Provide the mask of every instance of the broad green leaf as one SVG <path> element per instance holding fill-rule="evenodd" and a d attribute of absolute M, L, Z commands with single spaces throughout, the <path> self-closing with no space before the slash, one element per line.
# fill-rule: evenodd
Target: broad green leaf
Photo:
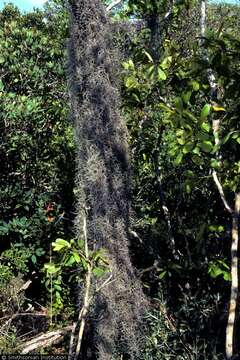
<path fill-rule="evenodd" d="M 138 84 L 135 78 L 133 77 L 128 77 L 125 82 L 125 84 L 126 88 L 130 89 L 132 88 L 136 88 Z"/>
<path fill-rule="evenodd" d="M 84 246 L 84 240 L 80 239 L 79 240 L 78 238 L 77 243 L 80 249 L 82 249 Z"/>
<path fill-rule="evenodd" d="M 172 60 L 172 56 L 167 56 L 161 63 L 162 70 L 163 69 L 168 69 L 170 67 Z"/>
<path fill-rule="evenodd" d="M 46 269 L 49 274 L 53 274 L 57 272 L 61 269 L 60 267 L 56 267 L 55 264 L 49 263 L 48 264 L 44 264 L 44 268 Z"/>
<path fill-rule="evenodd" d="M 97 277 L 102 277 L 107 271 L 108 273 L 108 269 L 107 268 L 95 267 L 93 270 L 94 275 Z"/>
<path fill-rule="evenodd" d="M 133 62 L 130 58 L 130 60 L 126 62 L 122 62 L 124 63 L 122 64 L 125 70 L 134 70 L 135 67 Z"/>
<path fill-rule="evenodd" d="M 212 107 L 208 104 L 205 104 L 202 109 L 201 111 L 201 115 L 200 116 L 202 120 L 205 120 L 208 115 L 209 115 L 211 108 Z"/>
<path fill-rule="evenodd" d="M 53 251 L 59 251 L 64 248 L 66 247 L 70 248 L 71 246 L 71 244 L 67 241 L 63 239 L 59 239 L 61 238 L 58 239 L 54 242 L 52 243 L 53 249 Z"/>
<path fill-rule="evenodd" d="M 71 255 L 65 264 L 65 266 L 69 266 L 73 265 L 76 261 L 74 256 L 72 255 Z"/>
<path fill-rule="evenodd" d="M 158 68 L 158 79 L 161 80 L 166 80 L 167 78 L 167 76 L 165 72 L 159 67 Z"/>
<path fill-rule="evenodd" d="M 77 251 L 74 251 L 73 254 L 74 258 L 77 263 L 80 263 L 81 261 L 81 259 Z"/>
<path fill-rule="evenodd" d="M 221 168 L 221 164 L 220 161 L 217 160 L 213 158 L 213 159 L 210 160 L 211 167 L 215 169 L 220 169 Z"/>
<path fill-rule="evenodd" d="M 54 289 L 60 291 L 62 290 L 62 287 L 58 284 L 54 284 Z"/>
<path fill-rule="evenodd" d="M 193 88 L 194 91 L 198 91 L 200 87 L 199 83 L 196 81 L 192 81 L 191 84 Z"/>
<path fill-rule="evenodd" d="M 184 145 L 186 141 L 184 138 L 177 138 L 177 142 L 181 145 Z"/>
<path fill-rule="evenodd" d="M 185 103 L 187 104 L 190 100 L 192 93 L 193 92 L 189 91 L 187 92 L 183 94 L 182 93 L 182 98 Z"/>
<path fill-rule="evenodd" d="M 204 141 L 198 145 L 200 146 L 200 147 L 203 151 L 208 153 L 212 151 L 213 147 L 213 144 L 209 141 Z"/>
<path fill-rule="evenodd" d="M 175 166 L 176 165 L 180 165 L 180 162 L 181 164 L 183 157 L 183 155 L 180 151 L 177 157 L 174 161 Z"/>
<path fill-rule="evenodd" d="M 223 277 L 225 281 L 231 281 L 231 276 L 230 272 L 224 272 Z"/>
<path fill-rule="evenodd" d="M 209 132 L 211 128 L 209 124 L 205 122 L 203 122 L 200 126 L 202 130 L 207 131 L 205 132 Z"/>
<path fill-rule="evenodd" d="M 186 143 L 182 149 L 183 154 L 186 154 L 192 151 L 194 147 L 194 143 L 190 142 L 187 143 L 187 145 Z"/>

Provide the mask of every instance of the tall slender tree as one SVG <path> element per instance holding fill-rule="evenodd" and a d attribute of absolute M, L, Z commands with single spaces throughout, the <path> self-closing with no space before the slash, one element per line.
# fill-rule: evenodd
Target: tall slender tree
<path fill-rule="evenodd" d="M 227 359 L 232 359 L 236 349 L 235 341 L 237 310 L 237 302 L 239 289 L 238 278 L 238 255 L 239 237 L 238 230 L 239 226 L 240 198 L 240 193 L 235 193 L 235 206 L 232 208 L 229 204 L 222 185 L 215 168 L 212 172 L 213 179 L 215 183 L 222 201 L 225 208 L 232 216 L 232 232 L 231 255 L 231 290 L 228 313 L 228 318 L 226 332 L 226 337 L 225 350 Z M 204 42 L 206 27 L 206 14 L 207 4 L 206 0 L 200 0 L 200 14 L 201 44 L 203 47 L 203 55 L 207 63 L 209 62 L 207 49 L 205 47 L 204 49 L 205 41 Z M 218 107 L 217 103 L 219 100 L 217 79 L 210 65 L 207 70 L 207 74 L 211 92 L 210 97 L 211 105 Z M 217 113 L 212 119 L 212 128 L 214 136 L 215 147 L 220 146 L 220 138 L 219 136 L 221 128 L 221 116 Z M 221 160 L 221 155 L 218 151 L 216 155 L 217 160 Z"/>

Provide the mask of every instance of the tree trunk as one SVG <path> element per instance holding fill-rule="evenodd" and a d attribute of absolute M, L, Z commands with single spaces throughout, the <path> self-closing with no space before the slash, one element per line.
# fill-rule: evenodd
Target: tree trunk
<path fill-rule="evenodd" d="M 77 174 L 76 178 L 77 194 L 76 236 L 83 239 L 83 220 L 87 210 L 87 232 L 90 251 L 105 247 L 108 255 L 112 277 L 111 282 L 100 290 L 94 298 L 91 313 L 86 320 L 88 324 L 87 328 L 93 330 L 88 334 L 88 340 L 83 343 L 89 353 L 96 352 L 98 359 L 109 360 L 116 352 L 119 356 L 127 355 L 129 359 L 138 359 L 143 341 L 142 327 L 140 329 L 141 317 L 146 304 L 141 287 L 136 277 L 130 258 L 128 237 L 130 198 L 129 183 L 129 156 L 127 140 L 127 131 L 124 123 L 119 114 L 119 99 L 116 83 L 118 64 L 112 47 L 110 27 L 100 0 L 72 0 L 70 4 L 71 20 L 71 37 L 69 45 L 69 82 L 72 113 L 75 123 L 77 148 Z M 81 294 L 84 292 L 79 285 L 80 307 L 82 303 Z M 99 279 L 92 287 L 92 294 L 98 286 Z M 86 352 L 83 356 L 84 360 L 88 358 Z"/>
<path fill-rule="evenodd" d="M 235 327 L 237 312 L 238 288 L 239 288 L 238 279 L 238 251 L 239 235 L 238 231 L 239 225 L 240 200 L 240 193 L 237 193 L 235 197 L 235 210 L 232 215 L 232 235 L 231 258 L 231 292 L 229 308 L 228 316 L 228 320 L 226 332 L 226 355 L 227 359 L 231 359 L 234 353 L 234 349 Z"/>

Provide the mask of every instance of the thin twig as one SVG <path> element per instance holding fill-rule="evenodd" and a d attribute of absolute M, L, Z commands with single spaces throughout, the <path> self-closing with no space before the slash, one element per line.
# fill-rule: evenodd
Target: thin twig
<path fill-rule="evenodd" d="M 76 360 L 79 358 L 84 330 L 85 328 L 86 318 L 89 308 L 91 300 L 90 293 L 91 287 L 92 271 L 93 265 L 90 260 L 89 257 L 88 243 L 87 232 L 87 224 L 86 213 L 83 219 L 83 232 L 85 248 L 85 255 L 87 262 L 87 271 L 85 279 L 85 290 L 84 301 L 83 306 L 79 313 L 78 322 L 80 324 L 77 341 L 76 348 L 76 350 L 74 358 Z"/>
<path fill-rule="evenodd" d="M 96 287 L 96 292 L 98 292 L 104 288 L 104 287 L 110 283 L 112 283 L 112 281 L 110 281 L 112 278 L 112 274 L 102 283 L 104 284 L 100 285 L 97 289 Z"/>

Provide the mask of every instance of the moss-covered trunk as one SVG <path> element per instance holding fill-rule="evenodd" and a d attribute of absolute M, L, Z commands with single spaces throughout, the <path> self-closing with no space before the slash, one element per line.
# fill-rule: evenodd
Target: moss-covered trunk
<path fill-rule="evenodd" d="M 130 359 L 137 359 L 139 355 L 142 329 L 139 329 L 143 310 L 144 298 L 140 285 L 136 278 L 130 261 L 128 236 L 129 220 L 129 162 L 127 138 L 127 131 L 124 123 L 119 114 L 119 99 L 116 83 L 118 65 L 115 54 L 111 46 L 111 30 L 103 8 L 99 0 L 73 0 L 70 5 L 71 15 L 71 37 L 69 47 L 69 80 L 72 110 L 76 131 L 76 139 L 78 147 L 77 156 L 77 200 L 76 235 L 82 238 L 83 219 L 87 211 L 87 231 L 89 244 L 92 249 L 105 248 L 109 257 L 112 276 L 111 282 L 103 288 L 94 298 L 94 303 L 88 321 L 91 326 L 91 338 L 93 342 L 88 346 L 94 349 L 99 359 L 111 359 L 116 351 L 125 358 L 126 353 Z"/>

